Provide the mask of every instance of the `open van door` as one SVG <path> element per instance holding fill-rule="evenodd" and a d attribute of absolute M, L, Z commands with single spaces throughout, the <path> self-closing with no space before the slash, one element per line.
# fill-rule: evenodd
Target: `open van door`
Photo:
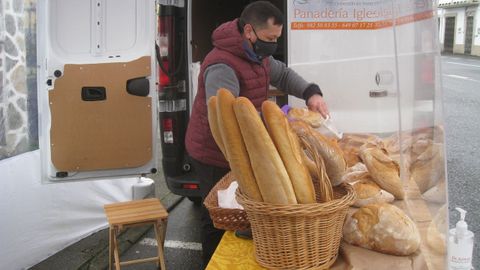
<path fill-rule="evenodd" d="M 39 133 L 43 178 L 54 181 L 142 174 L 156 171 L 157 98 L 156 87 L 155 31 L 156 27 L 155 12 L 155 2 L 151 0 L 47 0 L 38 2 L 38 67 Z"/>

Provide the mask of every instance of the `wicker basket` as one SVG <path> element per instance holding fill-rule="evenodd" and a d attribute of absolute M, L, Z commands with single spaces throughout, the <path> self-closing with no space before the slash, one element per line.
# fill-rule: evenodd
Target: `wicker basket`
<path fill-rule="evenodd" d="M 218 190 L 223 190 L 227 189 L 234 180 L 233 173 L 229 172 L 215 185 L 204 200 L 204 204 L 208 210 L 211 218 L 213 222 L 215 228 L 226 230 L 248 230 L 250 226 L 245 210 L 237 209 L 232 209 L 220 208 L 218 205 Z"/>
<path fill-rule="evenodd" d="M 349 207 L 355 198 L 354 189 L 349 185 L 343 185 L 334 189 L 334 195 L 335 199 L 325 203 L 302 204 L 282 205 L 253 201 L 237 190 L 237 201 L 244 206 L 251 224 L 257 262 L 264 267 L 271 269 L 328 269 L 336 260 L 338 253 L 344 221 Z"/>

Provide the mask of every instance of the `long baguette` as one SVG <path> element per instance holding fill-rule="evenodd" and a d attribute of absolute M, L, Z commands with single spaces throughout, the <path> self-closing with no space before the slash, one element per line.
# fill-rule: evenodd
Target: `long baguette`
<path fill-rule="evenodd" d="M 239 184 L 240 189 L 249 197 L 256 201 L 263 201 L 263 199 L 255 179 L 249 156 L 246 149 L 239 126 L 236 120 L 235 113 L 233 109 L 233 105 L 235 98 L 231 92 L 225 89 L 219 89 L 217 92 L 217 114 L 219 130 L 223 141 L 228 159 L 231 169 Z"/>
<path fill-rule="evenodd" d="M 296 134 L 292 131 L 287 118 L 277 105 L 276 103 L 269 101 L 265 101 L 262 105 L 262 111 L 268 131 L 282 159 L 289 176 L 294 189 L 297 201 L 302 204 L 311 203 L 315 203 L 315 192 L 312 180 L 308 170 L 304 164 L 302 158 L 302 150 Z"/>
<path fill-rule="evenodd" d="M 218 124 L 217 109 L 217 97 L 215 96 L 211 96 L 208 101 L 207 106 L 208 104 L 208 120 L 211 132 L 216 143 L 223 154 L 227 160 L 229 160 L 228 159 L 223 141 L 222 137 L 221 136 Z"/>
<path fill-rule="evenodd" d="M 280 156 L 261 119 L 252 103 L 247 98 L 239 97 L 234 101 L 234 111 L 243 137 L 258 186 L 265 202 L 280 204 L 296 204 L 297 202 L 292 184 L 290 180 L 286 169 Z"/>

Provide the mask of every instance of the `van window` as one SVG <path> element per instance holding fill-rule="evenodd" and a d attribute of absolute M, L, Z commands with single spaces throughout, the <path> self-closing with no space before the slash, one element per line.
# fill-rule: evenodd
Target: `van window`
<path fill-rule="evenodd" d="M 11 0 L 4 0 L 0 7 L 0 126 L 0 160 L 29 151 L 38 149 L 38 123 L 36 72 L 36 0 L 15 1 Z"/>

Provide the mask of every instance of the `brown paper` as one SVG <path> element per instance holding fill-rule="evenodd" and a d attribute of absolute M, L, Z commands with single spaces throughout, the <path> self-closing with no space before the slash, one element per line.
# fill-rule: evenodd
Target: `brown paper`
<path fill-rule="evenodd" d="M 429 270 L 422 255 L 418 252 L 409 256 L 396 256 L 384 254 L 348 244 L 346 242 L 342 242 L 340 250 L 346 269 L 351 270 L 425 270 Z"/>
<path fill-rule="evenodd" d="M 56 80 L 54 84 L 54 89 L 49 92 L 49 102 L 51 113 L 51 126 L 50 133 L 52 162 L 58 171 L 83 171 L 140 167 L 152 159 L 152 139 L 153 135 L 152 122 L 151 97 L 137 96 L 129 94 L 126 89 L 127 80 L 135 78 L 151 76 L 151 62 L 150 57 L 146 56 L 133 61 L 121 63 L 83 64 L 65 64 L 63 76 Z M 81 96 L 82 87 L 104 87 L 106 91 L 106 100 L 84 101 Z"/>

